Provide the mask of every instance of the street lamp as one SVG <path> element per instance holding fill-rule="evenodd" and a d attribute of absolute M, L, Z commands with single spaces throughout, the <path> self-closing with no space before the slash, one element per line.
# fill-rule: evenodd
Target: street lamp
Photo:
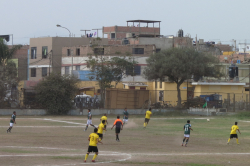
<path fill-rule="evenodd" d="M 65 27 L 62 27 L 62 26 L 58 24 L 55 26 L 63 28 L 67 30 L 68 30 L 70 39 L 70 46 L 69 44 L 70 48 L 70 54 L 72 58 L 71 69 L 71 76 L 73 73 L 73 54 L 71 48 L 71 33 L 69 29 Z"/>

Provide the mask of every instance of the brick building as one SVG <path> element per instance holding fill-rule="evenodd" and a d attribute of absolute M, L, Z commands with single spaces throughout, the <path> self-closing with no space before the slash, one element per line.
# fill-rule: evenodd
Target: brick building
<path fill-rule="evenodd" d="M 106 34 L 107 34 L 107 38 L 113 40 L 120 40 L 127 37 L 137 36 L 140 37 L 159 37 L 160 35 L 160 22 L 162 21 L 144 20 L 130 20 L 128 21 L 127 22 L 127 26 L 119 26 L 103 27 L 103 35 Z M 155 25 L 157 22 L 159 26 L 157 27 L 155 27 Z M 148 25 L 151 24 L 151 27 Z"/>

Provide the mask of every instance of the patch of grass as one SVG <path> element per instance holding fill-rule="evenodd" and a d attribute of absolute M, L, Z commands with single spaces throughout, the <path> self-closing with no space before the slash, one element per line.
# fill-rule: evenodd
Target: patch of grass
<path fill-rule="evenodd" d="M 156 111 L 154 110 L 152 111 L 154 116 L 155 115 L 158 116 L 156 115 L 169 116 L 167 117 L 171 116 L 170 117 L 188 116 L 187 112 L 184 110 L 172 110 L 174 111 L 171 110 L 167 112 L 163 110 L 160 110 Z"/>
<path fill-rule="evenodd" d="M 248 112 L 242 112 L 238 113 L 235 115 L 234 116 L 240 119 L 249 119 L 250 117 L 250 111 Z"/>
<path fill-rule="evenodd" d="M 83 159 L 83 156 L 56 156 L 52 157 L 49 158 L 53 159 L 69 159 L 73 160 L 78 159 Z"/>

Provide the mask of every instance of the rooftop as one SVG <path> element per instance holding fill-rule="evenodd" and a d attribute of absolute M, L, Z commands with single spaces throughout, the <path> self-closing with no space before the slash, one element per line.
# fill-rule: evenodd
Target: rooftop
<path fill-rule="evenodd" d="M 237 85 L 235 86 L 241 85 L 245 86 L 247 84 L 245 83 L 239 83 L 225 82 L 193 82 L 192 85 Z"/>
<path fill-rule="evenodd" d="M 147 20 L 129 20 L 126 22 L 136 22 L 140 23 L 138 22 L 143 23 L 154 23 L 161 22 L 161 21 Z"/>

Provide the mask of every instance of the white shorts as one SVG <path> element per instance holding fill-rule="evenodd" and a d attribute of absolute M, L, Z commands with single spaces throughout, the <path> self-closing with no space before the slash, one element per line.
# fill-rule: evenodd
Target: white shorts
<path fill-rule="evenodd" d="M 10 123 L 10 127 L 13 127 L 13 123 Z"/>
<path fill-rule="evenodd" d="M 92 124 L 92 120 L 87 120 L 87 125 L 88 125 Z"/>
<path fill-rule="evenodd" d="M 128 122 L 128 119 L 123 119 L 123 123 L 124 121 L 125 123 Z"/>
<path fill-rule="evenodd" d="M 189 138 L 190 136 L 190 134 L 184 134 L 184 138 L 185 137 Z"/>

